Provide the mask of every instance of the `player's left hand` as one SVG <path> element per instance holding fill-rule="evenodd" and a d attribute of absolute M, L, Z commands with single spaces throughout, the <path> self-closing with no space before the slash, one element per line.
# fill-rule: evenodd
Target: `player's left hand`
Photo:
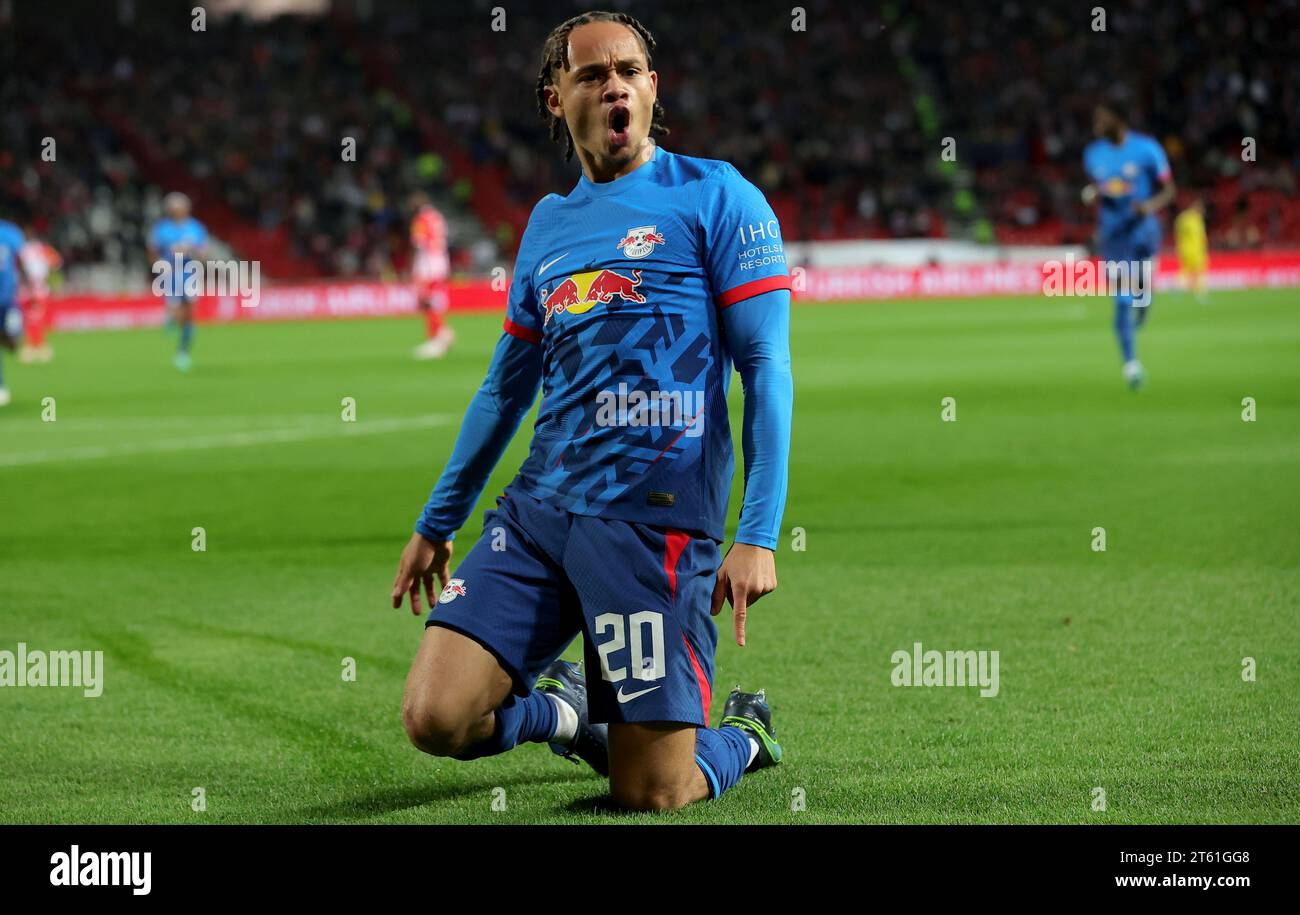
<path fill-rule="evenodd" d="M 748 606 L 777 588 L 774 554 L 772 550 L 749 544 L 736 542 L 728 552 L 719 569 L 712 597 L 711 614 L 716 616 L 720 611 L 724 602 L 729 602 L 733 608 L 735 636 L 738 645 L 745 646 L 745 624 Z"/>
<path fill-rule="evenodd" d="M 423 585 L 430 609 L 434 606 L 439 593 L 434 589 L 434 579 L 437 578 L 439 591 L 445 587 L 449 579 L 449 563 L 454 547 L 453 541 L 437 542 L 429 541 L 417 532 L 413 534 L 403 551 L 391 593 L 392 608 L 400 608 L 405 595 L 409 594 L 411 614 L 418 616 L 422 612 L 420 594 Z"/>

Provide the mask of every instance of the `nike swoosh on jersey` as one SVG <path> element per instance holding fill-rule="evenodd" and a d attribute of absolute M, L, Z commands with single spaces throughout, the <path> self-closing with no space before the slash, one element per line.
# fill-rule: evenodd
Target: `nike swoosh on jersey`
<path fill-rule="evenodd" d="M 633 693 L 624 695 L 622 687 L 618 690 L 617 697 L 620 704 L 630 701 L 660 688 L 658 685 L 653 687 Z"/>
<path fill-rule="evenodd" d="M 538 277 L 540 277 L 548 268 L 567 256 L 569 252 L 566 253 L 544 264 L 539 268 Z"/>

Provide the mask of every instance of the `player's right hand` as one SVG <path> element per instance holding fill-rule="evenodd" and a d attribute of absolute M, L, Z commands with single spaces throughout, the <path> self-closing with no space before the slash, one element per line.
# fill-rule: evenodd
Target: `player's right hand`
<path fill-rule="evenodd" d="M 1098 199 L 1098 190 L 1094 184 L 1087 184 L 1082 190 L 1081 194 L 1082 202 L 1086 205 L 1091 205 Z"/>
<path fill-rule="evenodd" d="M 446 585 L 449 578 L 449 563 L 454 545 L 451 539 L 441 543 L 432 543 L 417 532 L 412 537 L 402 552 L 391 595 L 392 608 L 400 608 L 404 594 L 409 594 L 412 614 L 418 616 L 422 614 L 420 590 L 423 585 L 429 606 L 436 602 L 437 596 Z M 434 590 L 434 577 L 439 581 L 438 591 Z"/>

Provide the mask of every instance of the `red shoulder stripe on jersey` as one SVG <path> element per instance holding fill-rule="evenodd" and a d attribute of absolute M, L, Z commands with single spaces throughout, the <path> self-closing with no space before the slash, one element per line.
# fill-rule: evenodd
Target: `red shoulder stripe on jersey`
<path fill-rule="evenodd" d="M 777 275 L 748 282 L 732 288 L 720 294 L 717 298 L 717 303 L 720 308 L 725 308 L 739 301 L 774 290 L 790 290 L 790 277 L 786 275 Z"/>
<path fill-rule="evenodd" d="M 540 332 L 518 324 L 506 318 L 504 322 L 504 330 L 511 335 L 517 338 L 533 344 L 540 344 L 542 337 Z"/>

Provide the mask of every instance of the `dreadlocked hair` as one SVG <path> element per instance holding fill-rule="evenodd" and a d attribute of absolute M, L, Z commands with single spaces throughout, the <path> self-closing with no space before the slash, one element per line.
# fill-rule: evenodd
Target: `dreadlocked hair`
<path fill-rule="evenodd" d="M 555 142 L 564 144 L 566 162 L 572 158 L 575 149 L 572 138 L 563 119 L 551 114 L 546 104 L 545 89 L 558 83 L 557 71 L 570 69 L 567 50 L 570 33 L 579 26 L 598 21 L 616 22 L 627 26 L 638 36 L 645 52 L 647 68 L 653 69 L 652 53 L 656 48 L 656 41 L 648 29 L 632 16 L 622 12 L 590 11 L 567 20 L 548 35 L 543 48 L 542 61 L 536 84 L 536 96 L 539 115 L 548 126 L 550 138 Z M 666 136 L 671 131 L 664 125 L 665 113 L 657 98 L 653 105 L 652 116 L 649 132 L 651 136 Z"/>

